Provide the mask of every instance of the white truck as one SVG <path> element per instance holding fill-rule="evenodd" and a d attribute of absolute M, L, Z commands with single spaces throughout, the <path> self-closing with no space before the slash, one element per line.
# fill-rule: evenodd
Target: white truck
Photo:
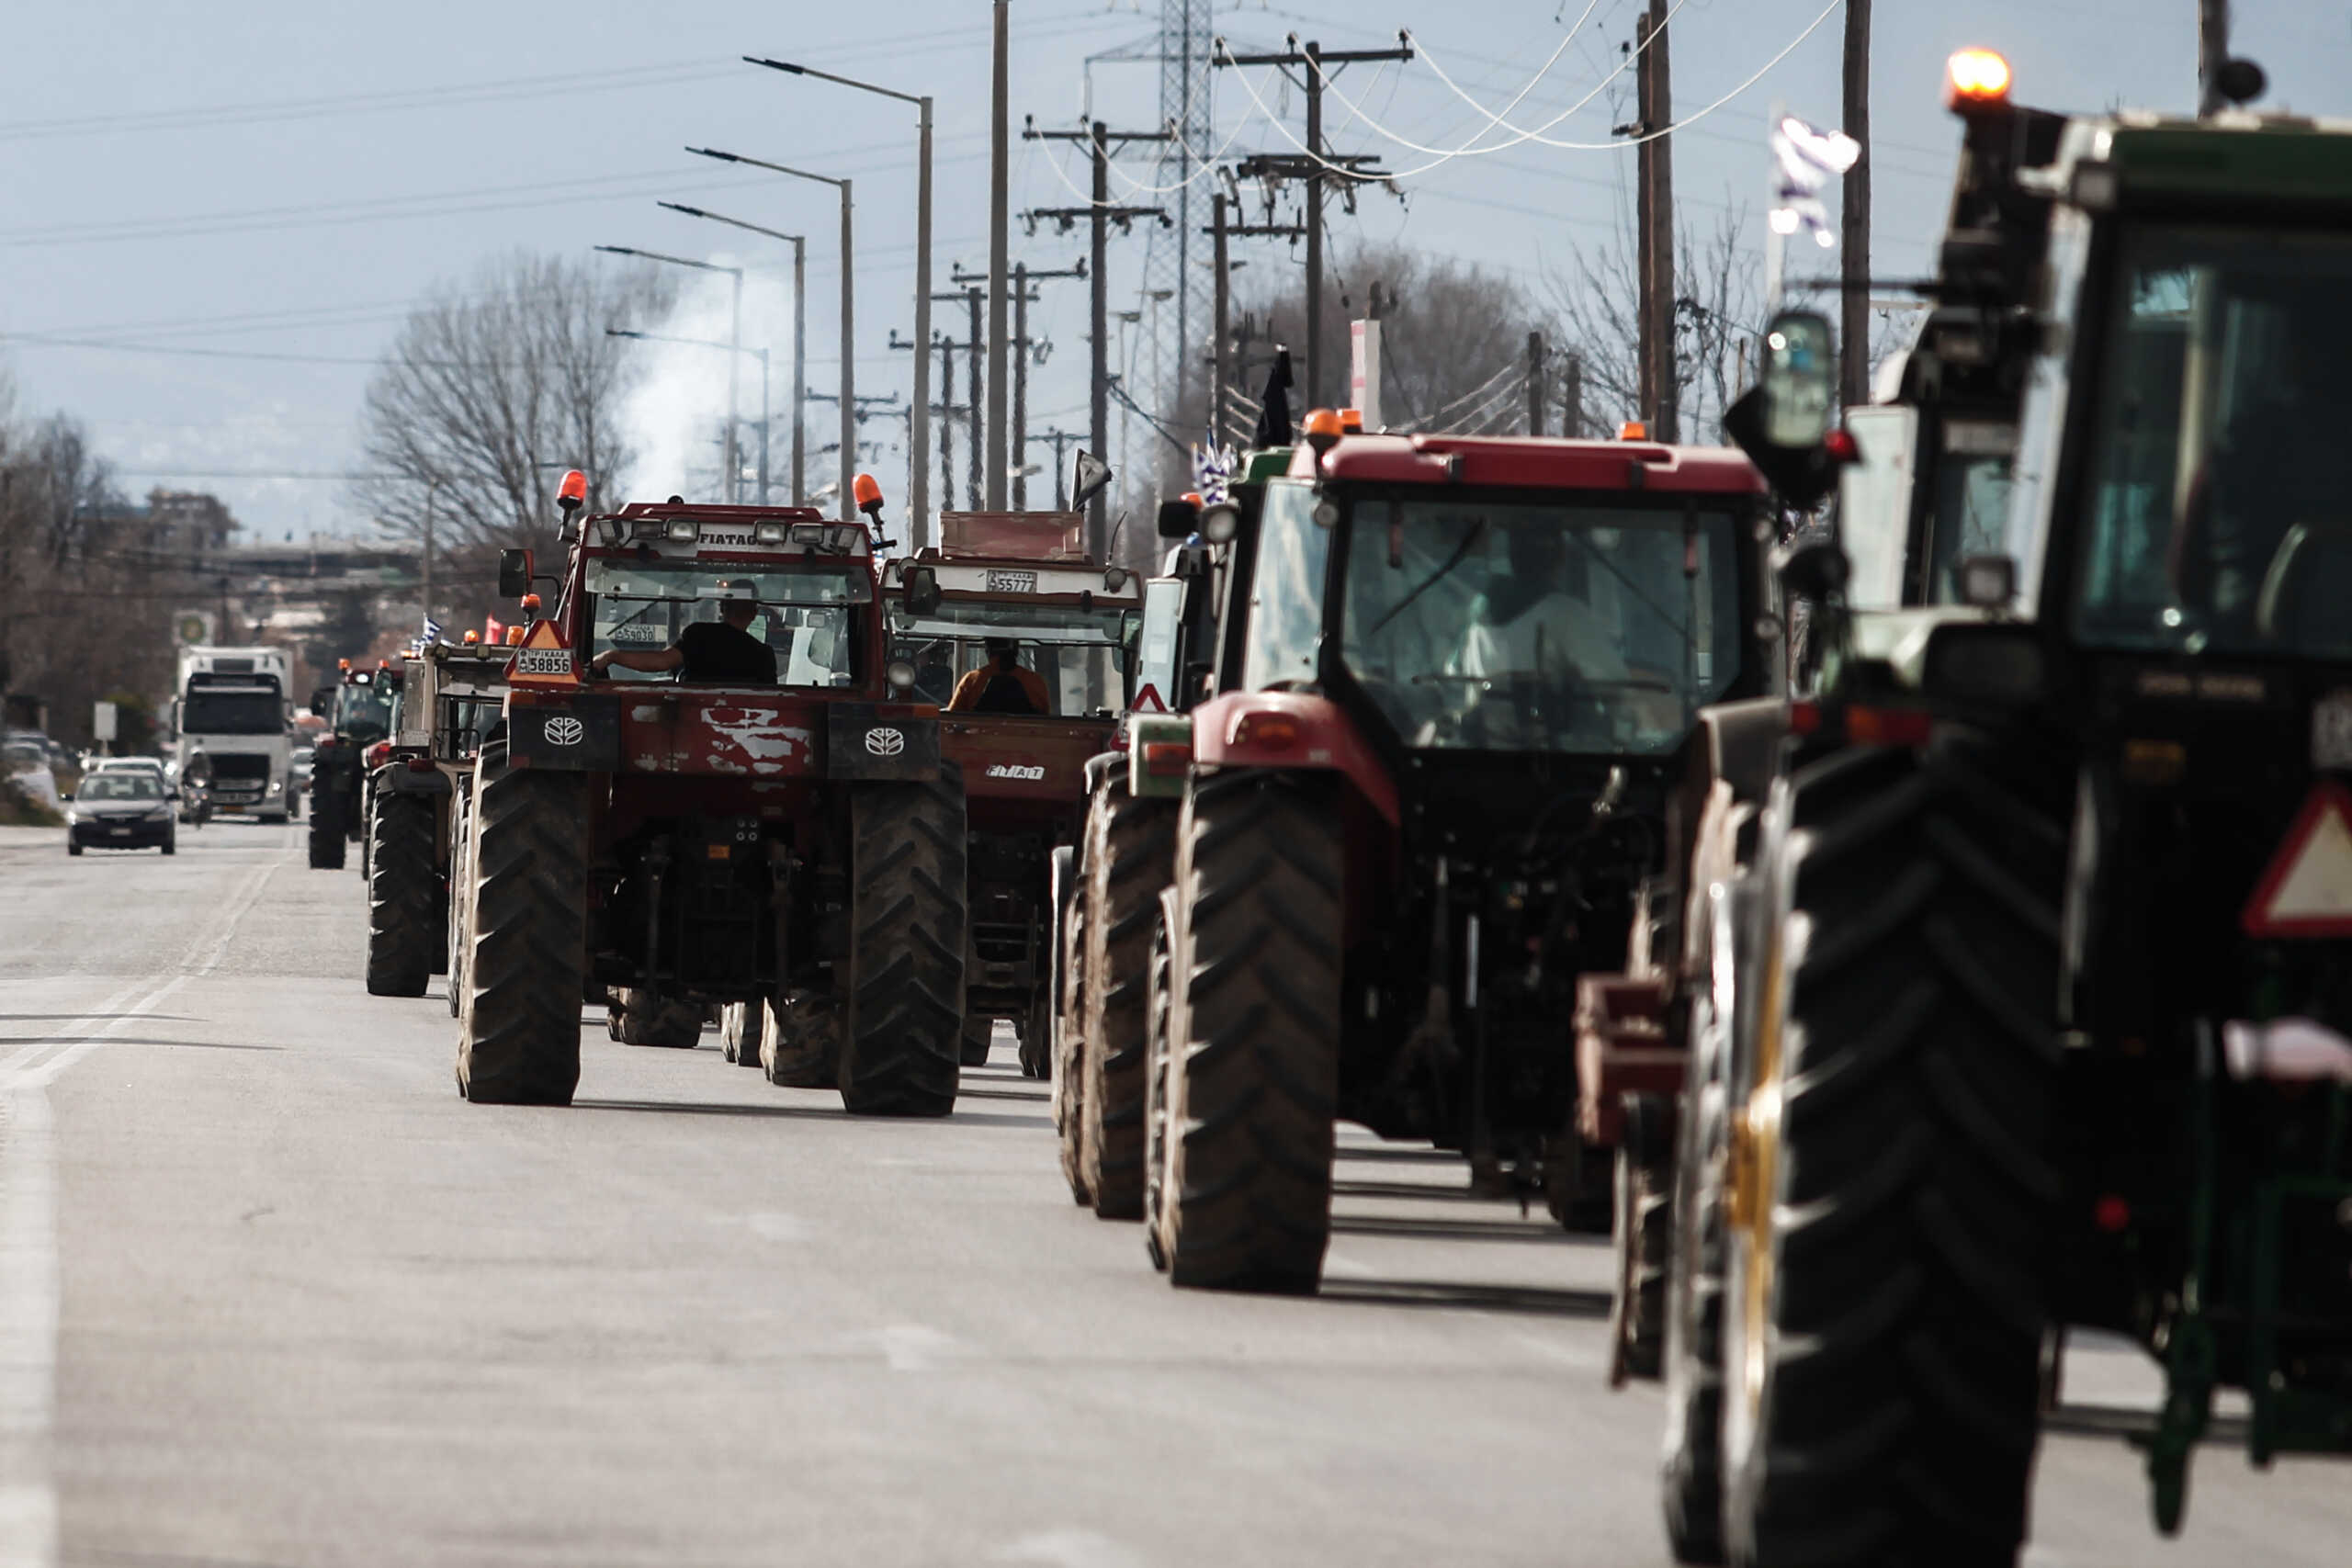
<path fill-rule="evenodd" d="M 266 821 L 285 822 L 299 812 L 300 801 L 293 788 L 289 655 L 285 649 L 268 646 L 232 647 L 194 646 L 181 649 L 174 720 L 183 773 L 199 753 L 209 764 L 213 809 L 225 813 L 251 813 Z"/>

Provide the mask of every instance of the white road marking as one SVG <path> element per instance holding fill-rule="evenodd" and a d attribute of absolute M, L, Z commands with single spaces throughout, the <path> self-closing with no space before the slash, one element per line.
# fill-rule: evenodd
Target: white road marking
<path fill-rule="evenodd" d="M 127 986 L 54 1035 L 0 1062 L 0 1568 L 55 1568 L 61 1552 L 52 1451 L 62 1285 L 58 1242 L 55 1123 L 47 1087 L 66 1070 L 126 1027 L 143 1021 L 193 977 L 211 974 L 224 961 L 241 921 L 290 850 L 250 873 L 185 959 L 177 975 Z"/>
<path fill-rule="evenodd" d="M 1080 1528 L 1063 1528 L 1029 1534 L 989 1551 L 990 1562 L 1046 1564 L 1053 1568 L 1142 1568 L 1145 1561 L 1140 1554 L 1101 1533 Z"/>

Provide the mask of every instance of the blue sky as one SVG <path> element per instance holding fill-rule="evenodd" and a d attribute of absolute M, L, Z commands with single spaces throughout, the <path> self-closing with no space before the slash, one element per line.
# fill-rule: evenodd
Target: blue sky
<path fill-rule="evenodd" d="M 662 196 L 810 235 L 810 384 L 833 385 L 834 213 L 829 192 L 689 159 L 682 146 L 704 143 L 854 176 L 858 188 L 860 391 L 905 387 L 908 359 L 885 343 L 911 325 L 912 116 L 897 105 L 734 62 L 741 53 L 795 57 L 938 98 L 937 269 L 985 264 L 987 0 L 883 0 L 862 6 L 705 0 L 691 6 L 416 0 L 396 6 L 316 0 L 79 0 L 72 6 L 11 6 L 0 63 L 0 333 L 22 412 L 65 408 L 86 420 L 135 492 L 157 482 L 217 490 L 266 536 L 362 526 L 336 482 L 305 477 L 349 468 L 367 368 L 419 292 L 517 245 L 585 256 L 601 242 L 771 265 L 785 258 L 654 208 Z M 1962 43 L 2001 47 L 2015 62 L 2020 98 L 2057 107 L 2189 107 L 2194 93 L 2194 0 L 1879 0 L 1875 25 L 1876 271 L 1900 276 L 1924 267 L 1945 200 L 1953 133 L 1936 96 L 1941 59 Z M 1292 30 L 1333 47 L 1379 45 L 1408 26 L 1461 89 L 1498 108 L 1525 85 L 1580 17 L 1575 39 L 1511 114 L 1522 125 L 1592 98 L 1547 134 L 1596 142 L 1629 113 L 1630 74 L 1606 85 L 1638 0 L 1295 0 L 1221 7 L 1214 27 L 1240 44 L 1276 45 Z M 1629 201 L 1630 154 L 1530 146 L 1453 160 L 1408 182 L 1408 202 L 1373 193 L 1334 231 L 1466 255 L 1537 285 L 1574 245 L 1606 242 Z M 1156 66 L 1087 60 L 1150 37 L 1159 0 L 1014 0 L 1013 112 L 1073 124 L 1089 90 L 1104 118 L 1139 130 L 1159 121 Z M 1837 123 L 1841 18 L 1834 13 L 1755 85 L 1677 138 L 1677 183 L 1697 222 L 1762 190 L 1762 120 L 1773 99 L 1825 126 Z M 2272 108 L 2352 113 L 2352 16 L 2315 0 L 2238 0 L 2237 47 L 2270 69 Z M 1688 116 L 1744 81 L 1821 16 L 1825 0 L 1685 0 L 1673 35 L 1677 110 Z M 1364 116 L 1408 142 L 1459 147 L 1481 121 L 1426 63 L 1351 69 L 1339 85 Z M 1057 285 L 1032 320 L 1056 349 L 1033 388 L 1033 426 L 1083 423 L 1083 286 Z M 1014 206 L 1069 205 L 1083 167 L 1064 150 L 1015 142 Z M 1229 72 L 1217 83 L 1216 139 L 1238 152 L 1287 147 Z M 1406 168 L 1428 161 L 1332 106 L 1333 143 Z M 1083 251 L 1082 237 L 1016 231 L 1015 254 L 1060 267 Z M 1114 308 L 1135 305 L 1144 247 L 1114 243 Z M 1250 81 L 1296 131 L 1298 98 L 1261 71 Z M 786 355 L 776 308 L 754 307 L 754 332 Z M 1285 250 L 1250 252 L 1258 279 L 1291 264 Z M 1142 186 L 1163 177 L 1140 160 L 1127 173 Z M 664 373 L 716 377 L 705 361 Z"/>

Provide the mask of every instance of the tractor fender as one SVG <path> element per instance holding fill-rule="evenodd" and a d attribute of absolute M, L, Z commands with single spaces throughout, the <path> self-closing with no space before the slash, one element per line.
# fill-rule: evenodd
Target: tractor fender
<path fill-rule="evenodd" d="M 1084 784 L 1086 793 L 1090 795 L 1102 787 L 1113 768 L 1124 768 L 1127 761 L 1126 752 L 1123 750 L 1103 752 L 1089 759 L 1084 766 Z"/>
<path fill-rule="evenodd" d="M 1196 768 L 1240 767 L 1337 773 L 1392 829 L 1402 822 L 1397 789 L 1378 757 L 1344 710 L 1327 696 L 1298 692 L 1263 691 L 1229 693 L 1203 703 L 1193 711 L 1193 765 Z"/>

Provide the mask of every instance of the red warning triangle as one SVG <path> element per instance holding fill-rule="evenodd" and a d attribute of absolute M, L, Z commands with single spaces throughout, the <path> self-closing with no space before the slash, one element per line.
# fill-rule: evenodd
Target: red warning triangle
<path fill-rule="evenodd" d="M 1131 711 L 1137 713 L 1165 713 L 1169 710 L 1153 684 L 1148 682 L 1138 690 L 1131 705 Z"/>
<path fill-rule="evenodd" d="M 541 619 L 533 623 L 522 646 L 533 649 L 561 649 L 565 646 L 552 621 Z"/>
<path fill-rule="evenodd" d="M 2331 779 L 2316 784 L 2241 915 L 2244 929 L 2250 936 L 2268 938 L 2352 938 L 2352 791 Z"/>

